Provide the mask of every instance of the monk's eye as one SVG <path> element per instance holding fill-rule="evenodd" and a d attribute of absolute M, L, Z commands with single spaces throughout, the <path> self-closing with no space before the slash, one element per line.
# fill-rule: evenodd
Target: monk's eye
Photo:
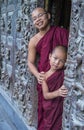
<path fill-rule="evenodd" d="M 59 59 L 57 57 L 53 57 L 54 61 L 55 60 Z"/>
<path fill-rule="evenodd" d="M 60 58 L 60 62 L 64 64 L 65 62 L 65 60 L 61 59 Z"/>
<path fill-rule="evenodd" d="M 40 13 L 38 16 L 38 18 L 43 16 L 44 14 L 45 13 Z"/>
<path fill-rule="evenodd" d="M 36 17 L 34 17 L 33 20 L 34 21 L 38 18 Z"/>

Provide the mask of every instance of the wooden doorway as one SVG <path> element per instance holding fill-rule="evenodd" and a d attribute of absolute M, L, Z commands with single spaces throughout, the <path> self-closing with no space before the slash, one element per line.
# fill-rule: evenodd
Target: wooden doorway
<path fill-rule="evenodd" d="M 71 8 L 71 0 L 45 0 L 45 9 L 50 12 L 52 19 L 51 21 L 52 25 L 55 25 L 63 27 L 68 29 L 70 24 L 70 20 Z"/>

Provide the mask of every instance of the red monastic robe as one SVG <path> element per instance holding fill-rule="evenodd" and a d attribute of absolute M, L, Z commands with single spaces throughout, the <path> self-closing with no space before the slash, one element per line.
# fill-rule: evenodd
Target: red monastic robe
<path fill-rule="evenodd" d="M 65 29 L 58 27 L 51 27 L 47 33 L 43 36 L 39 42 L 36 47 L 37 51 L 38 55 L 39 53 L 40 58 L 38 64 L 38 68 L 39 72 L 44 71 L 46 72 L 49 68 L 50 67 L 49 64 L 49 54 L 56 45 L 62 45 L 67 46 L 68 44 L 68 31 Z M 42 101 L 43 97 L 41 85 L 38 84 L 37 86 L 38 94 L 38 130 L 42 130 L 44 129 L 40 129 L 41 124 L 43 120 L 43 108 Z"/>
<path fill-rule="evenodd" d="M 44 129 L 42 130 L 61 130 L 62 124 L 62 120 L 63 104 L 63 97 L 56 97 L 56 98 L 48 100 L 45 100 L 44 97 L 42 102 L 43 110 L 43 121 L 41 123 L 40 128 L 39 126 L 40 130 Z M 64 71 L 62 70 L 60 70 L 56 72 L 50 76 L 47 80 L 48 88 L 49 88 L 49 92 L 55 91 L 56 90 L 60 88 L 63 84 L 64 76 Z"/>

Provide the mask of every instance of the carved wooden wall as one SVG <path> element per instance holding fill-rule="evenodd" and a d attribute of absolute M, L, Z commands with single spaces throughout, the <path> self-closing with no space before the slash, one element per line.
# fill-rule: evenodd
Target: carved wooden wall
<path fill-rule="evenodd" d="M 36 30 L 33 27 L 31 19 L 31 13 L 34 8 L 38 6 L 39 6 L 40 2 L 42 3 L 41 6 L 43 6 L 44 2 L 40 0 L 41 1 L 33 0 L 1 0 L 0 3 L 0 10 L 1 8 L 0 15 L 0 46 L 1 48 L 0 57 L 2 60 L 0 67 L 1 73 L 1 75 L 0 86 L 11 99 L 11 100 L 20 112 L 20 113 L 23 117 L 27 121 L 28 125 L 36 126 L 37 124 L 37 96 L 36 85 L 36 81 L 33 75 L 29 72 L 27 64 L 27 57 L 28 43 L 31 37 L 35 34 Z"/>
<path fill-rule="evenodd" d="M 65 98 L 64 106 L 63 119 L 63 130 L 84 130 L 84 0 L 72 0 L 72 9 L 71 14 L 70 31 L 69 40 L 68 57 L 67 62 L 66 66 L 67 66 L 65 73 L 65 79 L 64 83 L 65 85 L 68 89 L 69 90 L 67 98 Z"/>

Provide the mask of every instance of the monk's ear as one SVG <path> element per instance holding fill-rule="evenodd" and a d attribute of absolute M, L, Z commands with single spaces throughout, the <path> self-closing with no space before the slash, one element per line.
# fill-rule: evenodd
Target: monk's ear
<path fill-rule="evenodd" d="M 51 19 L 51 16 L 49 12 L 48 15 L 48 19 Z"/>

